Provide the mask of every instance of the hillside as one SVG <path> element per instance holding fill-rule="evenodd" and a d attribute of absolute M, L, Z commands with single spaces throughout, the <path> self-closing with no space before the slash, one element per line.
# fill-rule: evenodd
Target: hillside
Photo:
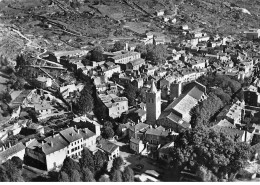
<path fill-rule="evenodd" d="M 5 55 L 9 58 L 14 59 L 17 54 L 23 47 L 26 42 L 21 42 L 19 36 L 14 34 L 11 38 L 9 33 L 6 32 L 4 26 L 9 25 L 15 26 L 24 34 L 38 44 L 42 43 L 51 50 L 57 50 L 79 48 L 83 47 L 88 48 L 92 47 L 88 44 L 102 43 L 112 39 L 131 39 L 139 36 L 136 32 L 154 31 L 161 32 L 167 35 L 171 38 L 175 38 L 179 36 L 178 29 L 180 25 L 187 24 L 193 28 L 201 27 L 211 34 L 219 33 L 221 35 L 226 35 L 235 34 L 241 36 L 242 32 L 249 28 L 260 28 L 259 13 L 260 2 L 256 0 L 230 0 L 226 1 L 222 0 L 84 0 L 2 0 L 0 3 L 0 23 L 2 23 L 1 29 L 0 40 L 7 40 L 11 42 L 4 41 L 1 45 L 1 54 Z M 177 20 L 176 24 L 163 26 L 164 24 L 154 16 L 155 12 L 161 9 L 165 10 L 166 14 L 171 15 L 175 14 Z M 130 29 L 126 29 L 127 25 L 136 25 Z M 19 47 L 16 52 L 16 47 Z M 13 43 L 20 42 L 17 44 Z"/>

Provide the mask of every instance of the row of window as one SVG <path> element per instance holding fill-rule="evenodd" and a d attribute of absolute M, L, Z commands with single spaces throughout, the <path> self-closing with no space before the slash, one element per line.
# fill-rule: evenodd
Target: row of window
<path fill-rule="evenodd" d="M 71 149 L 71 153 L 73 153 L 75 151 L 80 150 L 78 149 L 83 148 L 83 145 L 79 146 L 78 146 Z M 68 151 L 68 155 L 70 153 L 69 149 Z"/>
<path fill-rule="evenodd" d="M 83 142 L 83 139 L 81 139 L 75 142 L 70 143 L 73 145 L 71 146 L 78 144 L 80 143 L 78 142 Z"/>

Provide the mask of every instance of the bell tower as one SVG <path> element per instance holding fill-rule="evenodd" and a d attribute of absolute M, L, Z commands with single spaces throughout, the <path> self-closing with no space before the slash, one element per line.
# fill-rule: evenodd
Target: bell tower
<path fill-rule="evenodd" d="M 156 86 L 155 85 L 153 80 L 151 86 L 150 90 L 146 93 L 146 120 L 147 124 L 151 124 L 154 125 L 159 117 L 161 113 L 161 90 L 157 90 Z"/>

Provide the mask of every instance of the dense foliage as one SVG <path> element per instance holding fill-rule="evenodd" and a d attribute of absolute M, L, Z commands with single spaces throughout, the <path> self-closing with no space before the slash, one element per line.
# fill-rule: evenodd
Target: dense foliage
<path fill-rule="evenodd" d="M 173 162 L 178 172 L 182 171 L 184 168 L 192 170 L 195 172 L 206 172 L 212 174 L 212 179 L 205 179 L 207 176 L 202 180 L 207 181 L 221 179 L 226 175 L 235 174 L 247 164 L 247 160 L 251 157 L 251 152 L 250 147 L 247 143 L 241 142 L 236 142 L 228 137 L 222 132 L 217 132 L 211 129 L 205 128 L 200 128 L 196 129 L 192 129 L 182 132 L 176 140 L 175 145 L 172 149 Z"/>

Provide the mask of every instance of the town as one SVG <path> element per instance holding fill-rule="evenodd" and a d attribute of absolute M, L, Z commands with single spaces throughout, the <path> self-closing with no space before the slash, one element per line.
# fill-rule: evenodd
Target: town
<path fill-rule="evenodd" d="M 147 12 L 137 5 L 124 1 L 130 6 L 138 7 L 152 19 L 162 26 L 162 29 L 174 24 L 179 35 L 175 40 L 160 31 L 146 30 L 133 20 L 124 23 L 124 29 L 136 36 L 132 39 L 115 37 L 98 44 L 98 39 L 87 47 L 82 47 L 71 50 L 61 50 L 46 47 L 37 43 L 15 26 L 8 25 L 8 31 L 16 33 L 29 47 L 34 49 L 36 53 L 28 55 L 25 51 L 18 53 L 15 60 L 9 60 L 2 55 L 0 59 L 0 169 L 0 181 L 49 181 L 72 182 L 134 182 L 211 181 L 242 181 L 260 178 L 259 164 L 260 142 L 260 73 L 260 49 L 259 45 L 260 29 L 252 29 L 244 30 L 242 39 L 232 35 L 210 34 L 201 27 L 179 23 L 177 6 L 171 13 L 162 9 L 157 10 L 152 14 Z M 49 28 L 59 23 L 44 18 L 43 24 Z M 55 0 L 49 7 L 55 6 L 60 2 Z M 66 30 L 72 34 L 72 30 Z"/>

